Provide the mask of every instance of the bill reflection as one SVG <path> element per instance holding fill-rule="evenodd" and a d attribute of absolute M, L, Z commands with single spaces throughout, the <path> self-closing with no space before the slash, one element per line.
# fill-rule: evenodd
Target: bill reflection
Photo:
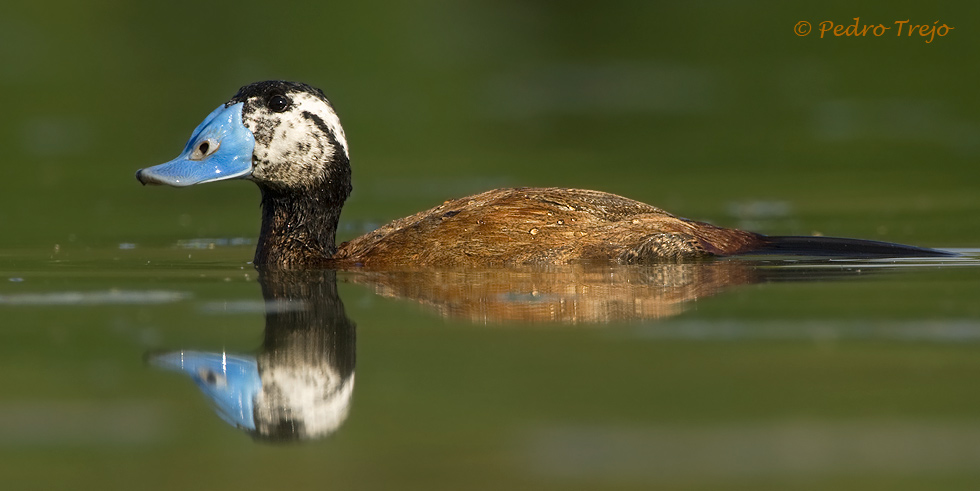
<path fill-rule="evenodd" d="M 354 387 L 355 347 L 355 324 L 347 317 L 336 288 L 336 273 L 331 271 L 271 271 L 259 273 L 266 306 L 264 343 L 255 355 L 183 350 L 150 355 L 148 359 L 152 365 L 182 373 L 191 378 L 212 403 L 216 412 L 224 421 L 248 433 L 258 440 L 291 441 L 322 438 L 335 432 L 347 418 Z"/>

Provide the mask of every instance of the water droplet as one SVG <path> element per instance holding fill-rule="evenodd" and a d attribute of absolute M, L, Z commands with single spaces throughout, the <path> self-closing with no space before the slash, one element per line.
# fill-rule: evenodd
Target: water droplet
<path fill-rule="evenodd" d="M 532 235 L 536 235 L 538 233 L 538 229 L 537 228 L 533 228 L 529 230 L 529 233 Z"/>
<path fill-rule="evenodd" d="M 562 225 L 564 224 L 564 220 L 559 219 L 558 221 L 557 219 L 557 223 L 558 225 Z"/>

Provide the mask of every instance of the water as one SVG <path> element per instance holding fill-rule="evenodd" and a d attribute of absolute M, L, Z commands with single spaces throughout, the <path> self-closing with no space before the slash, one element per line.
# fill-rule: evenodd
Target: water
<path fill-rule="evenodd" d="M 0 84 L 6 97 L 0 125 L 4 183 L 0 197 L 0 484 L 3 489 L 753 489 L 975 489 L 980 487 L 978 365 L 980 206 L 980 134 L 977 65 L 976 2 L 900 4 L 875 0 L 802 6 L 791 2 L 673 3 L 639 2 L 339 2 L 319 3 L 217 2 L 204 13 L 197 2 L 13 2 L 0 15 Z M 966 250 L 969 256 L 955 261 L 774 263 L 755 260 L 639 268 L 578 267 L 537 270 L 325 275 L 287 280 L 262 279 L 250 264 L 258 222 L 258 195 L 251 183 L 227 182 L 178 190 L 138 186 L 134 170 L 173 159 L 201 119 L 246 83 L 271 78 L 297 79 L 324 89 L 339 111 L 351 149 L 354 191 L 341 216 L 341 241 L 451 198 L 507 186 L 562 186 L 610 191 L 698 220 L 776 235 L 822 234 Z M 798 37 L 792 29 L 799 21 L 847 23 L 860 15 L 862 25 L 943 22 L 957 29 L 929 44 L 916 37 Z M 269 425 L 236 412 L 236 395 L 256 391 L 253 364 L 261 373 L 278 372 L 277 385 L 301 379 L 288 424 Z M 209 390 L 225 390 L 223 420 L 193 375 Z M 331 394 L 326 405 L 301 402 L 310 392 Z M 268 370 L 305 359 L 307 371 Z M 215 372 L 213 363 L 239 368 L 238 375 Z"/>
<path fill-rule="evenodd" d="M 9 482 L 67 489 L 80 480 L 107 489 L 138 481 L 144 488 L 278 486 L 290 479 L 357 489 L 383 488 L 396 482 L 411 487 L 498 489 L 502 487 L 646 489 L 654 485 L 747 488 L 805 482 L 850 486 L 865 482 L 970 482 L 980 461 L 974 372 L 978 371 L 980 250 L 963 250 L 964 257 L 938 260 L 864 261 L 734 260 L 636 267 L 585 265 L 533 269 L 396 273 L 330 272 L 259 274 L 244 262 L 252 247 L 214 239 L 206 247 L 125 248 L 4 258 L 0 301 L 4 316 L 2 371 L 6 393 L 0 407 L 0 443 Z M 258 394 L 255 412 L 241 409 Z"/>

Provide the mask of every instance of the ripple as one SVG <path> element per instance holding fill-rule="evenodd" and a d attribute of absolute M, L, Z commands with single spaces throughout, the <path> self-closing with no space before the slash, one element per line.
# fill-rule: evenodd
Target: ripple
<path fill-rule="evenodd" d="M 80 292 L 76 291 L 41 293 L 29 293 L 6 295 L 0 295 L 0 305 L 8 305 L 12 306 L 23 305 L 31 306 L 40 305 L 114 305 L 131 304 L 136 305 L 173 303 L 190 298 L 190 294 L 185 292 L 158 290 L 137 291 L 129 290 L 109 290 L 104 291 Z"/>
<path fill-rule="evenodd" d="M 199 238 L 183 240 L 178 240 L 176 244 L 176 248 L 197 250 L 212 249 L 219 247 L 232 247 L 252 245 L 253 239 L 242 237 L 235 237 L 233 238 Z"/>
<path fill-rule="evenodd" d="M 655 340 L 662 339 L 731 341 L 748 340 L 886 340 L 912 342 L 973 343 L 980 341 L 980 322 L 972 319 L 951 319 L 945 320 L 902 321 L 746 321 L 733 320 L 719 321 L 683 321 L 639 327 L 630 333 L 637 338 Z"/>
<path fill-rule="evenodd" d="M 241 314 L 275 312 L 279 313 L 290 312 L 298 312 L 308 310 L 308 305 L 303 301 L 272 301 L 250 300 L 242 300 L 238 301 L 224 301 L 208 302 L 202 305 L 201 311 L 211 314 Z"/>

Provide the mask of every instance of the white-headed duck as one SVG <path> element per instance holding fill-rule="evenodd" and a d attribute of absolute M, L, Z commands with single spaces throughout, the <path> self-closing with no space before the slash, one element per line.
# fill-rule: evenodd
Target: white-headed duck
<path fill-rule="evenodd" d="M 243 86 L 231 100 L 218 107 L 195 129 L 182 154 L 175 160 L 136 172 L 140 183 L 182 186 L 235 178 L 253 180 L 261 189 L 262 225 L 254 262 L 256 266 L 280 268 L 368 268 L 469 267 L 567 263 L 577 261 L 606 261 L 620 263 L 658 262 L 755 253 L 862 256 L 932 256 L 951 255 L 942 251 L 866 240 L 819 237 L 775 237 L 679 218 L 651 205 L 604 192 L 561 188 L 521 188 L 499 189 L 449 201 L 428 210 L 392 222 L 362 236 L 336 246 L 335 237 L 342 206 L 352 190 L 348 143 L 336 112 L 321 90 L 299 82 L 265 81 Z"/>

